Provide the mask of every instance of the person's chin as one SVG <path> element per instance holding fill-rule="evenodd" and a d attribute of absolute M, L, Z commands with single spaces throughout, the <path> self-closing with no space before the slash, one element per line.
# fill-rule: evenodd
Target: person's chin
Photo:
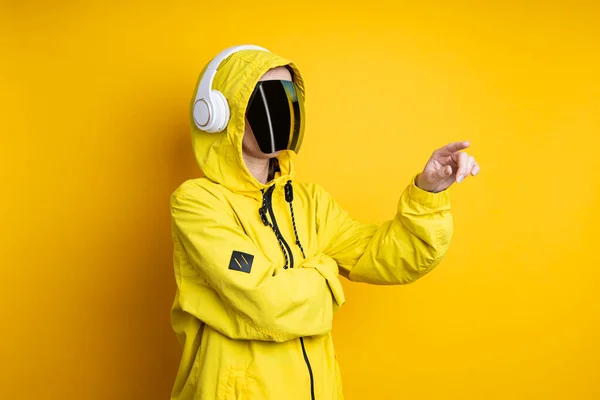
<path fill-rule="evenodd" d="M 281 153 L 283 151 L 277 151 L 275 152 L 266 154 L 262 153 L 267 157 L 270 158 L 274 158 L 278 157 Z"/>

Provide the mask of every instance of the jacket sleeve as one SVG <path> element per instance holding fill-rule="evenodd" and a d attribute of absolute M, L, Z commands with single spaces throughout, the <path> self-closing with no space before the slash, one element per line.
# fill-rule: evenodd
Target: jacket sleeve
<path fill-rule="evenodd" d="M 322 188 L 317 188 L 320 207 L 318 213 L 319 242 L 324 253 L 333 258 L 339 265 L 340 273 L 352 281 L 376 284 L 404 284 L 413 282 L 437 266 L 447 251 L 452 236 L 453 224 L 448 190 L 438 193 L 431 193 L 416 187 L 416 176 L 401 195 L 395 217 L 380 226 L 363 224 L 354 220 Z"/>
<path fill-rule="evenodd" d="M 172 232 L 175 248 L 186 260 L 187 270 L 176 271 L 179 301 L 183 309 L 230 338 L 275 341 L 285 341 L 300 337 L 325 334 L 331 330 L 333 313 L 343 300 L 343 294 L 335 296 L 331 293 L 341 287 L 338 277 L 338 267 L 334 260 L 322 254 L 306 260 L 294 269 L 275 268 L 238 224 L 231 208 L 209 192 L 199 188 L 184 194 L 176 192 L 171 198 Z M 250 272 L 246 272 L 230 268 L 233 250 L 252 256 Z"/>

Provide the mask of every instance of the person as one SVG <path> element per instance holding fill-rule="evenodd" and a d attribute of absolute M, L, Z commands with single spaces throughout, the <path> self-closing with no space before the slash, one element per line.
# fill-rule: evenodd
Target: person
<path fill-rule="evenodd" d="M 480 171 L 479 164 L 465 152 L 469 142 L 452 143 L 435 151 L 421 173 L 414 177 L 401 195 L 395 217 L 380 226 L 359 223 L 351 218 L 321 186 L 295 182 L 293 160 L 300 148 L 304 132 L 304 82 L 296 64 L 262 48 L 247 45 L 228 49 L 213 59 L 200 76 L 191 107 L 192 142 L 196 158 L 205 176 L 184 182 L 171 196 L 172 233 L 177 290 L 171 313 L 172 324 L 183 350 L 171 397 L 175 400 L 253 399 L 306 400 L 343 398 L 341 377 L 330 332 L 334 313 L 346 302 L 339 274 L 352 281 L 380 285 L 405 284 L 415 281 L 439 264 L 447 250 L 453 232 L 448 187 Z"/>

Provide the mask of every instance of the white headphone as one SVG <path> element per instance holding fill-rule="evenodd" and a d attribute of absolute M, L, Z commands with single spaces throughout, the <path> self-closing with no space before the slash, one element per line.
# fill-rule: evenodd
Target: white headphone
<path fill-rule="evenodd" d="M 241 45 L 228 48 L 216 56 L 207 67 L 200 82 L 193 108 L 193 115 L 194 121 L 197 127 L 202 130 L 210 133 L 223 131 L 227 126 L 230 116 L 230 112 L 227 100 L 221 92 L 212 89 L 213 80 L 220 65 L 227 57 L 239 51 L 246 50 L 256 50 L 269 52 L 267 49 L 253 45 Z"/>

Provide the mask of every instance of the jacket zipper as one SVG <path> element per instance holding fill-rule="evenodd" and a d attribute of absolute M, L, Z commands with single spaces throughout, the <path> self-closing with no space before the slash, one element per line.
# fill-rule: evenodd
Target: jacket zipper
<path fill-rule="evenodd" d="M 285 240 L 278 227 L 275 217 L 272 205 L 272 195 L 276 185 L 272 185 L 264 194 L 265 198 L 265 204 L 270 217 L 272 226 L 275 233 L 280 239 L 289 255 L 290 264 L 290 268 L 294 268 L 294 264 L 293 255 L 291 249 L 288 244 Z M 303 338 L 301 336 L 300 340 L 303 356 L 309 373 L 311 394 L 311 400 L 315 400 L 314 385 L 314 379 L 311 365 L 306 350 Z"/>
<path fill-rule="evenodd" d="M 303 338 L 300 338 L 304 359 L 307 366 L 310 378 L 311 392 L 311 400 L 315 400 L 314 387 L 314 383 L 313 374 L 310 362 L 306 351 L 304 342 Z"/>

